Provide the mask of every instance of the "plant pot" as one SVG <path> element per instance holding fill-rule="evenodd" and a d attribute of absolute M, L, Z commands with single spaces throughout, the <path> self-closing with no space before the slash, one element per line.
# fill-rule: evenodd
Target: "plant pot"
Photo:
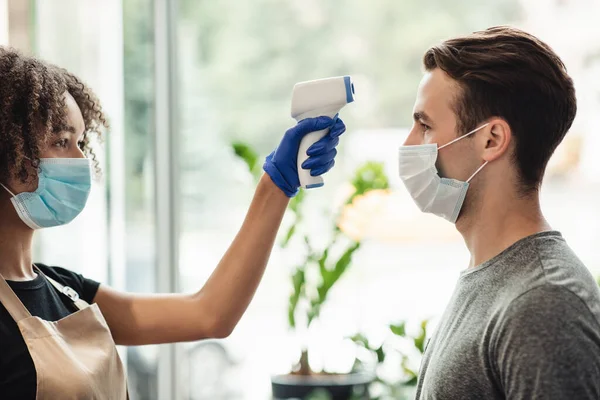
<path fill-rule="evenodd" d="M 349 374 L 325 374 L 303 375 L 294 375 L 290 374 L 273 376 L 271 379 L 272 385 L 273 396 L 275 400 L 286 399 L 307 399 L 310 394 L 319 389 L 323 390 L 329 393 L 331 400 L 349 400 L 355 392 L 367 394 L 368 385 L 374 380 L 373 374 L 359 373 L 351 373 Z"/>

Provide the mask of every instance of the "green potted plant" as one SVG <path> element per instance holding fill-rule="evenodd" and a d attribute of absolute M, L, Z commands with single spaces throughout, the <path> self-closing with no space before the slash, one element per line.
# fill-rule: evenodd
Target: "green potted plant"
<path fill-rule="evenodd" d="M 299 228 L 304 218 L 303 209 L 304 191 L 291 201 L 290 208 L 294 215 L 294 219 L 282 244 L 284 248 L 294 239 L 301 241 L 304 247 L 304 257 L 300 264 L 296 267 L 291 276 L 291 293 L 288 306 L 288 321 L 290 329 L 301 332 L 310 332 L 314 322 L 321 317 L 321 311 L 327 304 L 328 295 L 339 282 L 351 266 L 353 255 L 361 248 L 361 239 L 352 238 L 343 232 L 338 225 L 339 217 L 344 207 L 352 206 L 353 202 L 371 192 L 388 190 L 389 183 L 381 163 L 368 162 L 357 169 L 351 181 L 352 192 L 340 208 L 331 212 L 331 238 L 325 247 L 316 246 L 310 236 L 301 233 Z M 327 398 L 344 400 L 352 398 L 353 393 L 366 392 L 366 388 L 373 378 L 371 374 L 359 371 L 346 374 L 339 374 L 322 371 L 313 371 L 309 362 L 309 349 L 303 342 L 299 359 L 289 374 L 271 377 L 274 397 L 279 399 L 296 398 Z M 332 257 L 333 249 L 338 249 L 339 257 Z M 307 279 L 308 275 L 317 276 L 316 280 Z"/>
<path fill-rule="evenodd" d="M 357 169 L 351 181 L 352 192 L 339 208 L 329 212 L 331 237 L 325 246 L 319 245 L 307 234 L 302 232 L 302 225 L 305 214 L 304 206 L 305 192 L 302 191 L 290 201 L 289 211 L 293 214 L 293 220 L 282 242 L 282 249 L 294 241 L 303 247 L 303 259 L 290 275 L 291 291 L 288 306 L 288 323 L 291 330 L 298 333 L 310 332 L 315 321 L 321 317 L 321 311 L 327 304 L 328 296 L 352 265 L 353 254 L 360 249 L 362 239 L 348 236 L 338 227 L 338 219 L 344 207 L 352 206 L 353 202 L 370 192 L 387 191 L 389 184 L 382 163 L 368 162 Z M 304 399 L 329 398 L 333 400 L 351 399 L 354 392 L 366 391 L 373 378 L 372 374 L 357 372 L 346 374 L 338 374 L 325 371 L 313 371 L 309 362 L 309 351 L 306 343 L 302 343 L 299 358 L 288 374 L 273 376 L 272 381 L 273 394 L 276 399 Z M 257 177 L 260 173 L 257 154 L 245 143 L 234 143 L 233 148 L 236 154 L 246 162 L 251 172 Z M 316 280 L 310 280 L 308 276 L 317 276 Z M 342 255 L 333 257 L 334 252 Z"/>

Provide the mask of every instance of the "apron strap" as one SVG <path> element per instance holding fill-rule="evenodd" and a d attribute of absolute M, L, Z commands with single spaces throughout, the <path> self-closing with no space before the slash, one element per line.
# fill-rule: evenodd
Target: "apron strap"
<path fill-rule="evenodd" d="M 59 283 L 53 279 L 45 275 L 36 267 L 40 274 L 41 274 L 60 292 L 72 300 L 75 306 L 80 310 L 82 310 L 90 306 L 89 304 L 80 298 L 78 293 L 73 289 L 71 287 L 65 286 Z"/>
<path fill-rule="evenodd" d="M 20 321 L 27 318 L 32 316 L 14 292 L 10 287 L 2 275 L 0 273 L 0 301 L 7 310 L 12 317 L 14 321 L 18 323 Z"/>

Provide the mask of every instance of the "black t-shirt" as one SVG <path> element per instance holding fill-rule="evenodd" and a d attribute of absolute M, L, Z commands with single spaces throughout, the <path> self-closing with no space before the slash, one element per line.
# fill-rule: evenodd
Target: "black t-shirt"
<path fill-rule="evenodd" d="M 16 322 L 0 302 L 0 400 L 27 400 L 36 398 L 36 374 L 34 364 Z M 38 274 L 36 278 L 30 281 L 6 281 L 32 315 L 48 321 L 56 321 L 69 315 L 78 310 L 70 299 L 61 293 L 42 276 Z M 85 278 L 79 274 L 59 267 L 51 267 L 41 264 L 36 264 L 44 274 L 62 284 L 75 290 L 83 300 L 91 304 L 99 287 L 99 283 Z"/>

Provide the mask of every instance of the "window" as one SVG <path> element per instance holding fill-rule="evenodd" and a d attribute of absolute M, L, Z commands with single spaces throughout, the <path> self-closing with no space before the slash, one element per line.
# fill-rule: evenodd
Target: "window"
<path fill-rule="evenodd" d="M 20 16 L 18 28 L 27 16 L 31 16 L 31 51 L 42 58 L 68 69 L 78 75 L 96 92 L 110 121 L 111 127 L 99 154 L 104 176 L 93 187 L 88 206 L 76 220 L 67 226 L 40 231 L 36 237 L 36 259 L 52 265 L 61 265 L 121 290 L 136 292 L 156 292 L 155 246 L 154 173 L 154 3 L 150 0 L 95 2 L 83 2 L 76 0 L 12 2 L 13 16 Z M 158 346 L 120 348 L 127 367 L 131 399 L 158 399 Z"/>
<path fill-rule="evenodd" d="M 469 256 L 460 236 L 447 222 L 419 213 L 396 177 L 396 148 L 401 144 L 410 124 L 415 91 L 421 76 L 421 57 L 427 47 L 448 37 L 500 24 L 513 24 L 541 37 L 560 54 L 575 81 L 579 104 L 578 118 L 551 162 L 542 194 L 542 207 L 551 224 L 559 230 L 594 274 L 600 274 L 600 257 L 595 249 L 600 237 L 599 217 L 600 165 L 597 161 L 600 119 L 600 32 L 593 17 L 600 14 L 600 6 L 589 2 L 546 2 L 525 0 L 461 1 L 333 1 L 133 0 L 89 2 L 74 0 L 0 1 L 0 22 L 8 18 L 10 30 L 0 31 L 0 38 L 29 47 L 34 53 L 81 76 L 98 94 L 113 126 L 101 155 L 106 174 L 94 187 L 88 208 L 70 225 L 39 233 L 35 243 L 37 260 L 69 268 L 124 290 L 143 292 L 174 290 L 196 292 L 210 275 L 236 234 L 252 197 L 255 183 L 245 164 L 234 155 L 232 143 L 240 140 L 254 147 L 262 158 L 275 147 L 284 131 L 295 123 L 289 116 L 291 88 L 299 81 L 346 74 L 354 77 L 358 100 L 340 112 L 348 127 L 341 144 L 336 169 L 327 175 L 324 189 L 311 192 L 307 228 L 314 237 L 320 238 L 319 222 L 357 166 L 367 160 L 383 161 L 394 190 L 392 212 L 388 215 L 382 240 L 368 242 L 356 255 L 352 268 L 332 292 L 318 329 L 319 338 L 311 344 L 319 356 L 314 365 L 343 370 L 351 363 L 339 338 L 358 332 L 373 333 L 390 322 L 440 316 L 460 271 L 467 267 Z M 227 340 L 126 349 L 131 399 L 269 399 L 271 373 L 286 372 L 298 353 L 298 337 L 287 330 L 287 308 L 294 251 L 276 248 L 256 297 L 234 333 Z M 30 18 L 30 28 L 19 32 L 17 26 Z"/>

